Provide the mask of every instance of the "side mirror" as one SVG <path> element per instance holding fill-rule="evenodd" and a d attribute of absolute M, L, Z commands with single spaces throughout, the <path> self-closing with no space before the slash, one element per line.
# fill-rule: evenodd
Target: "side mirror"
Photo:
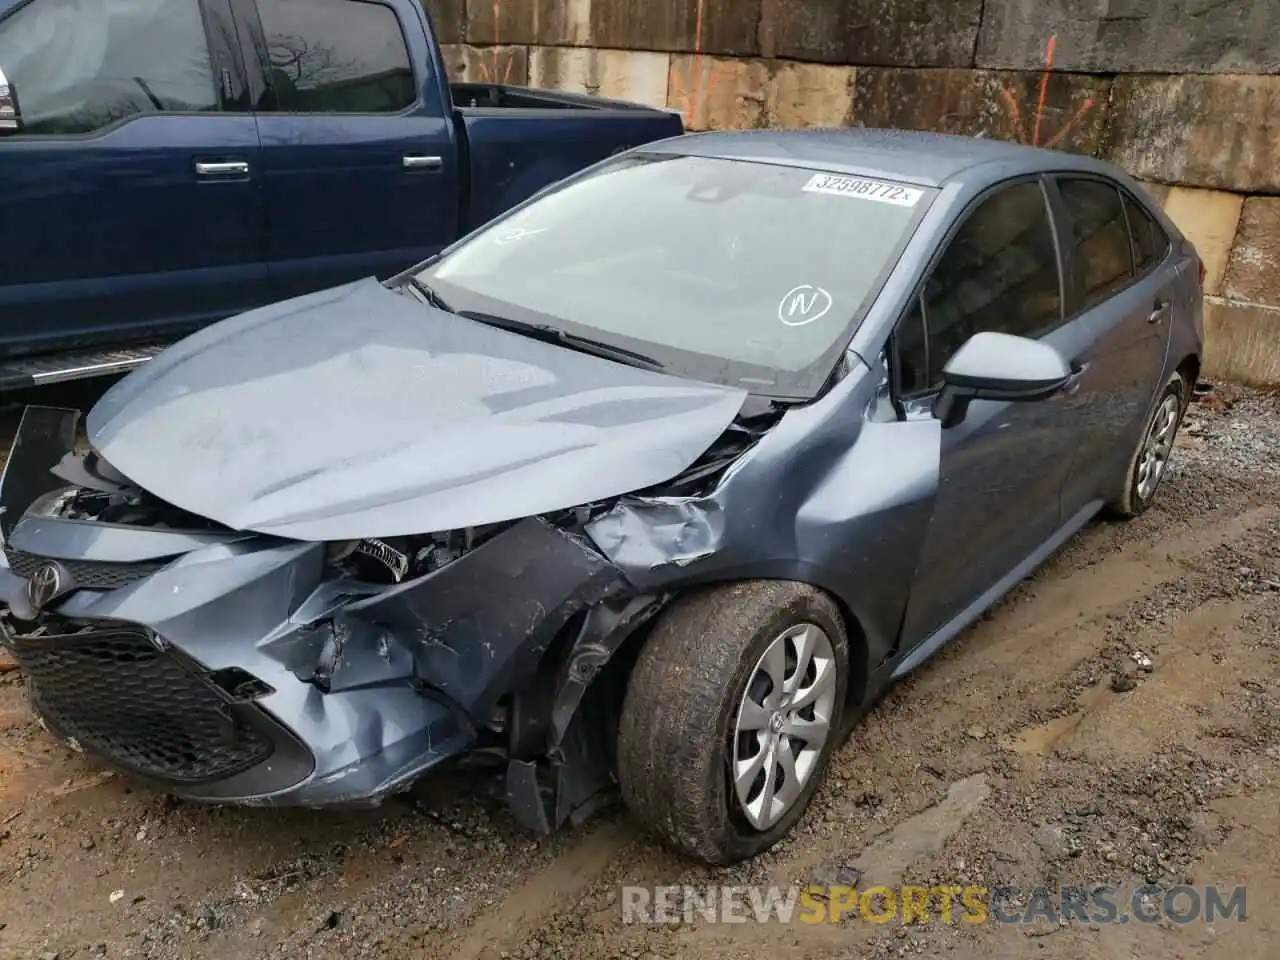
<path fill-rule="evenodd" d="M 16 89 L 12 86 L 0 67 L 0 135 L 19 133 L 22 125 Z"/>
<path fill-rule="evenodd" d="M 1064 388 L 1073 376 L 1072 368 L 1057 350 L 1036 340 L 998 332 L 982 332 L 973 336 L 952 356 L 943 369 L 943 387 L 933 410 L 945 429 L 962 422 L 972 401 L 981 399 L 1011 402 L 1039 401 L 1049 398 Z"/>

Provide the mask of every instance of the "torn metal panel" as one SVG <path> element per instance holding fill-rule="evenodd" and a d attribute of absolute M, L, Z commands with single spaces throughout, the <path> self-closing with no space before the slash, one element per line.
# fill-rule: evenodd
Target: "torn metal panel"
<path fill-rule="evenodd" d="M 580 630 L 568 652 L 553 694 L 546 747 L 553 753 L 558 751 L 590 685 L 626 640 L 660 611 L 666 599 L 662 596 L 643 595 L 611 601 L 605 601 L 589 609 Z"/>
<path fill-rule="evenodd" d="M 721 502 L 713 496 L 700 498 L 667 498 L 661 497 L 625 498 L 605 514 L 592 522 L 589 529 L 593 539 L 603 552 L 621 568 L 653 575 L 674 568 L 678 570 L 711 557 L 719 549 L 724 537 L 724 512 Z"/>
<path fill-rule="evenodd" d="M 463 708 L 476 723 L 483 722 L 494 702 L 530 673 L 570 617 L 609 594 L 626 588 L 619 572 L 584 541 L 537 518 L 519 522 L 471 551 L 464 557 L 429 574 L 348 605 L 336 619 L 335 625 L 373 623 L 385 629 L 388 643 L 406 646 L 417 666 L 417 675 Z M 336 663 L 331 682 L 342 683 L 343 663 Z"/>
<path fill-rule="evenodd" d="M 750 577 L 793 579 L 816 584 L 834 593 L 857 618 L 868 640 L 868 655 L 875 664 L 894 650 L 922 539 L 931 517 L 937 487 L 941 426 L 935 419 L 907 423 L 867 415 L 874 406 L 888 401 L 884 379 L 860 363 L 820 405 L 794 408 L 702 498 L 625 497 L 585 527 L 590 538 L 639 590 L 658 590 L 683 584 Z"/>

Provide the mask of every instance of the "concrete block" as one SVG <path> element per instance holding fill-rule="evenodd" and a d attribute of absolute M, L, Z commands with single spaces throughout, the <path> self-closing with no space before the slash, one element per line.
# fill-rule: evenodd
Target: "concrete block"
<path fill-rule="evenodd" d="M 1168 185 L 1153 181 L 1148 181 L 1138 180 L 1139 183 L 1150 198 L 1159 206 L 1163 207 L 1164 202 L 1172 188 Z"/>
<path fill-rule="evenodd" d="M 466 31 L 467 42 L 480 44 L 517 43 L 546 46 L 591 46 L 600 48 L 668 52 L 698 52 L 739 56 L 757 55 L 761 0 L 570 0 L 469 0 Z"/>
<path fill-rule="evenodd" d="M 484 45 L 510 44 L 588 45 L 593 42 L 590 33 L 591 0 L 467 0 L 466 40 L 471 44 Z"/>
<path fill-rule="evenodd" d="M 771 126 L 792 127 L 818 127 L 847 126 L 854 121 L 857 70 L 853 67 L 784 62 L 775 67 L 770 81 L 769 100 Z"/>
<path fill-rule="evenodd" d="M 761 14 L 761 52 L 763 56 L 832 63 L 898 66 L 972 66 L 983 0 L 774 0 L 765 0 Z"/>
<path fill-rule="evenodd" d="M 1054 66 L 1064 71 L 1106 73 L 1280 73 L 1280 32 L 1275 29 L 1277 10 L 1274 0 L 1033 0 L 986 0 L 977 52 L 977 66 L 1002 69 L 1033 69 L 1043 65 L 1048 38 L 1056 36 Z"/>
<path fill-rule="evenodd" d="M 672 56 L 667 105 L 683 113 L 687 130 L 828 126 L 845 126 L 852 120 L 856 68 L 751 59 L 712 58 L 693 55 Z"/>
<path fill-rule="evenodd" d="M 1187 75 L 1176 77 L 1116 77 L 1104 145 L 1106 157 L 1140 178 L 1250 193 L 1280 193 L 1280 77 Z"/>
<path fill-rule="evenodd" d="M 1205 358 L 1203 373 L 1210 378 L 1228 380 L 1256 386 L 1269 387 L 1280 386 L 1280 309 L 1213 298 L 1205 298 Z"/>
<path fill-rule="evenodd" d="M 1163 205 L 1165 212 L 1196 247 L 1206 267 L 1205 294 L 1214 296 L 1220 293 L 1240 219 L 1244 198 L 1238 194 L 1220 191 L 1180 187 L 1174 187 L 1169 192 Z"/>
<path fill-rule="evenodd" d="M 1266 197 L 1252 197 L 1245 200 L 1227 271 L 1224 292 L 1228 298 L 1250 301 L 1280 308 L 1280 198 Z"/>
<path fill-rule="evenodd" d="M 768 126 L 768 68 L 764 61 L 713 58 L 694 55 L 675 55 L 671 58 L 667 106 L 683 113 L 686 130 L 742 129 Z"/>
<path fill-rule="evenodd" d="M 666 107 L 670 54 L 621 50 L 562 47 L 533 47 L 529 54 L 529 82 L 531 86 L 633 101 L 657 107 Z"/>
<path fill-rule="evenodd" d="M 704 54 L 732 56 L 756 56 L 759 52 L 758 36 L 762 0 L 589 0 L 592 41 L 602 47 L 678 52 L 700 52 Z"/>
<path fill-rule="evenodd" d="M 442 50 L 450 82 L 467 82 L 494 83 L 518 86 L 529 85 L 528 48 L 523 46 L 507 46 L 480 48 L 468 45 L 442 45 Z"/>
<path fill-rule="evenodd" d="M 437 39 L 441 45 L 461 44 L 465 38 L 466 10 L 466 0 L 422 0 Z"/>
<path fill-rule="evenodd" d="M 857 82 L 856 123 L 866 126 L 936 131 L 964 135 L 979 135 L 1093 154 L 1100 145 L 1105 122 L 1109 81 L 1103 78 L 1061 74 L 1049 75 L 1044 88 L 1044 103 L 1040 106 L 1041 74 L 1025 72 L 997 72 L 955 69 L 929 70 L 883 68 L 859 68 Z"/>

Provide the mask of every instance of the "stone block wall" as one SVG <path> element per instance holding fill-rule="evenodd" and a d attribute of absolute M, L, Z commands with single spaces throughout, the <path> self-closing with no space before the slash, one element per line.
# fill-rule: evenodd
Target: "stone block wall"
<path fill-rule="evenodd" d="M 632 100 L 681 111 L 688 129 L 856 125 L 921 129 L 994 137 L 1095 155 L 1116 163 L 1140 179 L 1197 246 L 1206 262 L 1207 375 L 1280 385 L 1280 0 L 424 0 L 442 42 L 452 79 L 545 87 Z"/>

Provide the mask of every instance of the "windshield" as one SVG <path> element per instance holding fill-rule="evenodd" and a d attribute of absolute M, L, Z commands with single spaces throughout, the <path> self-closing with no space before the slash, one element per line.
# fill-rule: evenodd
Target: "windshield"
<path fill-rule="evenodd" d="M 473 235 L 419 274 L 452 309 L 546 325 L 652 357 L 671 373 L 742 388 L 765 396 L 807 398 L 820 391 L 852 332 L 852 324 L 865 313 L 927 203 L 932 192 L 899 184 L 760 163 L 686 156 L 628 156 L 574 179 Z"/>

